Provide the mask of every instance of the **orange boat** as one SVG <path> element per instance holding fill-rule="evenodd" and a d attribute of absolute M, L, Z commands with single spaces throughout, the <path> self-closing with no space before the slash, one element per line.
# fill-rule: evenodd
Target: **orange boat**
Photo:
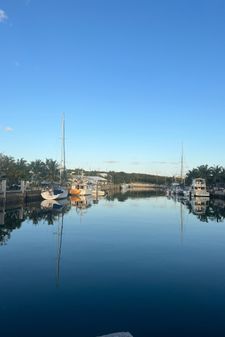
<path fill-rule="evenodd" d="M 70 195 L 79 195 L 77 196 L 84 195 L 91 195 L 92 193 L 92 188 L 86 183 L 76 183 L 72 185 L 69 191 Z"/>

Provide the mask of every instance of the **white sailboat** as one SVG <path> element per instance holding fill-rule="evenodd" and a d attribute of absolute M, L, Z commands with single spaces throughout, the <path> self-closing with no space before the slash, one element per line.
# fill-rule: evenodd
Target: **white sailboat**
<path fill-rule="evenodd" d="M 60 176 L 60 185 L 56 186 L 53 186 L 45 188 L 41 193 L 42 198 L 48 200 L 55 200 L 67 198 L 68 194 L 68 188 L 64 187 L 61 186 L 61 185 L 65 180 L 65 122 L 64 115 L 63 113 L 62 122 L 62 142 L 61 157 Z"/>
<path fill-rule="evenodd" d="M 59 186 L 57 187 L 51 187 L 44 190 L 41 193 L 42 198 L 48 200 L 55 200 L 67 198 L 68 194 L 68 191 L 63 187 Z"/>

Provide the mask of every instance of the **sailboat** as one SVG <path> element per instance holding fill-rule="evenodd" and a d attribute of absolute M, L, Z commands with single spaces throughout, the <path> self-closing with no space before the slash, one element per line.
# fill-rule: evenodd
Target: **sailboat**
<path fill-rule="evenodd" d="M 64 187 L 61 186 L 63 182 L 65 182 L 65 135 L 65 122 L 64 115 L 63 113 L 62 122 L 62 142 L 61 157 L 60 176 L 60 185 L 48 187 L 41 192 L 41 195 L 43 199 L 50 200 L 55 200 L 67 198 L 68 194 L 68 189 Z"/>

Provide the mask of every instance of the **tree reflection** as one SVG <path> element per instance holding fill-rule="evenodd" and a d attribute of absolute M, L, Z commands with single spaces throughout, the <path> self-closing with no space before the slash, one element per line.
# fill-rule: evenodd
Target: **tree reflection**
<path fill-rule="evenodd" d="M 64 214 L 68 212 L 73 204 L 72 201 L 65 200 L 60 202 L 38 203 L 31 203 L 28 205 L 22 206 L 15 208 L 5 209 L 4 207 L 0 209 L 0 245 L 5 245 L 10 238 L 13 230 L 21 228 L 22 224 L 25 220 L 29 220 L 35 225 L 40 225 L 40 223 L 44 223 L 48 225 L 52 225 L 57 222 L 60 214 Z M 195 198 L 191 200 L 178 200 L 186 206 L 190 213 L 194 214 L 200 221 L 205 222 L 214 221 L 219 222 L 223 222 L 225 218 L 225 200 L 218 199 L 214 200 L 200 198 Z M 130 191 L 124 194 L 116 193 L 106 196 L 107 200 L 117 200 L 123 202 L 129 199 L 154 197 L 161 196 L 154 191 Z M 82 212 L 91 205 L 87 202 L 84 203 L 80 198 L 75 204 L 78 211 Z"/>
<path fill-rule="evenodd" d="M 15 229 L 19 229 L 20 228 L 23 221 L 24 221 L 23 217 L 21 220 L 21 216 L 20 209 L 14 209 L 6 211 L 4 210 L 3 209 L 4 215 L 4 223 L 2 224 L 0 224 L 0 245 L 3 245 L 7 243 L 11 236 L 11 232 Z"/>
<path fill-rule="evenodd" d="M 68 212 L 70 208 L 70 205 L 68 200 L 62 204 L 58 203 L 58 208 L 51 207 L 47 207 L 43 208 L 40 203 L 32 203 L 28 205 L 17 208 L 11 209 L 6 209 L 4 208 L 0 210 L 2 214 L 1 218 L 0 229 L 0 245 L 5 245 L 10 238 L 13 230 L 21 228 L 22 224 L 25 220 L 29 220 L 35 225 L 41 224 L 39 222 L 47 223 L 48 225 L 52 225 L 58 220 L 59 214 L 64 214 Z"/>
<path fill-rule="evenodd" d="M 223 222 L 225 218 L 225 201 L 223 200 L 218 199 L 212 200 L 208 199 L 206 200 L 203 198 L 195 198 L 192 200 L 187 202 L 186 205 L 190 213 L 194 214 L 200 221 L 205 222 L 214 221 L 219 222 Z M 201 200 L 196 200 L 199 199 Z"/>
<path fill-rule="evenodd" d="M 164 193 L 159 191 L 147 191 L 139 190 L 141 191 L 135 190 L 137 191 L 128 191 L 124 193 L 118 192 L 114 193 L 116 192 L 110 194 L 110 192 L 106 197 L 106 199 L 110 201 L 119 200 L 117 201 L 123 202 L 129 199 L 146 198 L 160 196 L 164 196 Z"/>

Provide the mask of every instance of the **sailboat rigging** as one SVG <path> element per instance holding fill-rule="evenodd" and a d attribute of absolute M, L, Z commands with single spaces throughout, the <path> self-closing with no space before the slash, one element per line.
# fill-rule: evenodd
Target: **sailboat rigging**
<path fill-rule="evenodd" d="M 181 159 L 181 175 L 180 173 L 181 177 L 181 183 L 184 183 L 183 170 L 184 159 L 183 152 L 183 144 L 182 142 L 182 146 Z"/>
<path fill-rule="evenodd" d="M 60 174 L 60 184 L 65 183 L 65 174 L 66 170 L 65 165 L 65 119 L 64 114 L 63 112 L 62 121 L 62 135 L 61 152 L 61 157 Z"/>
<path fill-rule="evenodd" d="M 60 184 L 61 185 L 48 187 L 48 188 L 43 190 L 41 193 L 42 198 L 48 200 L 55 200 L 60 199 L 67 198 L 68 194 L 68 189 L 64 187 L 60 186 L 63 184 L 65 184 L 65 175 L 66 170 L 65 165 L 65 120 L 64 115 L 63 113 L 62 120 L 62 139 L 61 156 L 60 175 Z"/>

